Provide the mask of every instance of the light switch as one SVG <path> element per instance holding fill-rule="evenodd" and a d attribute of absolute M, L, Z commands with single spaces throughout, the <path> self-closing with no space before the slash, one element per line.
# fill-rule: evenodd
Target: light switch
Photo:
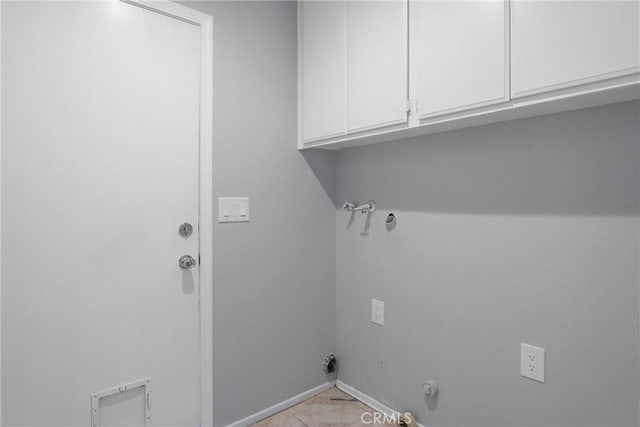
<path fill-rule="evenodd" d="M 219 223 L 230 222 L 250 222 L 249 197 L 218 197 L 219 219 Z"/>

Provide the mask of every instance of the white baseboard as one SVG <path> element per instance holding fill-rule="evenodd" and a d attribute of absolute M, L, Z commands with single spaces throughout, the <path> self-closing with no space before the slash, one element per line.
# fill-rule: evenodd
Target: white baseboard
<path fill-rule="evenodd" d="M 390 417 L 393 414 L 402 413 L 401 411 L 397 411 L 387 406 L 373 398 L 367 395 L 345 383 L 339 380 L 338 379 L 336 386 L 341 390 L 362 402 L 373 409 Z M 423 425 L 418 423 L 418 427 L 426 427 Z"/>
<path fill-rule="evenodd" d="M 336 384 L 332 381 L 320 385 L 272 406 L 226 426 L 229 427 L 246 427 L 291 407 L 320 393 L 330 388 Z"/>

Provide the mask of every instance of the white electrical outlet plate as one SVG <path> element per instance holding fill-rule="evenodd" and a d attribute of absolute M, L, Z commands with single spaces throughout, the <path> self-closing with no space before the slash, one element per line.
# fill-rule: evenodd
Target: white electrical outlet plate
<path fill-rule="evenodd" d="M 545 356 L 546 352 L 545 349 L 527 344 L 521 342 L 521 368 L 520 375 L 524 377 L 529 378 L 542 383 L 545 383 L 545 363 L 546 359 Z"/>
<path fill-rule="evenodd" d="M 384 326 L 384 302 L 376 299 L 372 299 L 371 308 L 371 322 L 379 325 Z"/>
<path fill-rule="evenodd" d="M 249 197 L 218 197 L 218 203 L 219 217 L 218 221 L 221 223 L 230 222 L 250 222 L 249 207 Z"/>

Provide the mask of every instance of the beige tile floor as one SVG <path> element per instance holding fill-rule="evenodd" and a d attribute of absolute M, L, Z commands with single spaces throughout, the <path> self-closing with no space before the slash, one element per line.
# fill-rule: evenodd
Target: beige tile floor
<path fill-rule="evenodd" d="M 335 387 L 333 387 L 297 405 L 254 424 L 254 427 L 354 427 L 369 426 L 373 424 L 364 424 L 361 420 L 362 412 L 374 412 L 371 408 Z M 376 424 L 376 426 L 393 426 L 390 424 Z"/>

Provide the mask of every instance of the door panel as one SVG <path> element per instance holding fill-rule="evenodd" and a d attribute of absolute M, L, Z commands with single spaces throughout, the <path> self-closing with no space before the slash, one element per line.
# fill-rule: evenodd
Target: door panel
<path fill-rule="evenodd" d="M 345 33 L 346 3 L 342 1 L 303 1 L 298 4 L 301 9 L 301 62 L 302 72 L 301 76 L 302 106 L 302 138 L 304 142 L 345 134 Z"/>
<path fill-rule="evenodd" d="M 514 95 L 528 95 L 585 83 L 593 80 L 636 73 L 640 64 L 640 40 L 638 36 L 640 29 L 640 4 L 637 0 L 625 1 L 525 1 L 515 0 L 512 4 L 513 69 L 512 82 Z"/>
<path fill-rule="evenodd" d="M 198 269 L 185 272 L 178 268 L 177 259 L 184 254 L 198 255 L 198 233 L 186 241 L 178 235 L 178 224 L 188 221 L 198 230 L 198 130 L 200 66 L 200 27 L 124 3 L 108 2 L 4 2 L 2 17 L 2 406 L 3 426 L 86 426 L 90 421 L 89 393 L 147 377 L 153 378 L 152 424 L 158 426 L 196 426 L 199 418 Z M 115 406 L 109 407 L 111 423 L 120 423 Z"/>
<path fill-rule="evenodd" d="M 410 8 L 412 19 L 412 40 L 414 44 L 416 75 L 414 80 L 417 85 L 418 110 L 420 118 L 424 118 L 505 101 L 509 99 L 508 80 L 508 35 L 508 1 L 502 0 L 474 1 L 431 1 L 417 0 L 411 2 Z"/>
<path fill-rule="evenodd" d="M 408 41 L 407 26 L 407 1 L 382 0 L 384 1 L 348 1 L 347 45 L 348 67 L 348 130 L 353 132 L 407 122 L 406 104 L 407 100 L 407 45 Z"/>

